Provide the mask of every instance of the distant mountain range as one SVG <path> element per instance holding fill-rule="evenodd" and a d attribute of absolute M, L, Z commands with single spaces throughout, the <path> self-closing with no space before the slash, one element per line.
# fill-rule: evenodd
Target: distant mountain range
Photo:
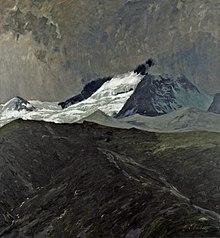
<path fill-rule="evenodd" d="M 102 124 L 103 119 L 106 125 L 127 128 L 134 127 L 145 130 L 156 131 L 195 130 L 204 130 L 219 131 L 220 120 L 218 115 L 211 114 L 220 112 L 220 97 L 218 93 L 213 97 L 200 90 L 184 76 L 161 75 L 151 74 L 142 75 L 131 72 L 126 74 L 120 75 L 113 77 L 100 78 L 92 81 L 85 85 L 81 93 L 65 101 L 58 104 L 57 102 L 52 103 L 48 102 L 32 101 L 29 102 L 19 97 L 14 98 L 0 107 L 0 126 L 4 125 L 15 119 L 20 118 L 27 120 L 41 120 L 59 123 L 73 123 L 84 119 L 95 121 Z M 104 114 L 100 113 L 94 113 L 101 110 Z"/>

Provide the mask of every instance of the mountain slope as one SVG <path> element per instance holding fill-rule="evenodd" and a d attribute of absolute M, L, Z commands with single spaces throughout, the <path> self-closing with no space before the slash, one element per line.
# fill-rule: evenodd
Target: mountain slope
<path fill-rule="evenodd" d="M 211 103 L 212 98 L 204 93 L 200 92 L 197 87 L 192 84 L 185 76 L 175 78 L 172 76 L 165 76 L 146 75 L 138 85 L 134 92 L 119 112 L 117 116 L 119 118 L 128 116 L 137 113 L 141 115 L 152 116 L 156 116 L 168 113 L 178 109 L 182 107 L 194 107 L 203 110 L 207 111 Z"/>
<path fill-rule="evenodd" d="M 99 78 L 90 82 L 86 84 L 81 92 L 75 96 L 63 102 L 61 102 L 57 105 L 60 105 L 63 109 L 76 103 L 83 101 L 87 99 L 91 96 L 105 83 L 111 80 L 113 78 L 111 77 L 107 77 L 105 78 Z"/>
<path fill-rule="evenodd" d="M 138 114 L 133 115 L 120 119 L 113 118 L 108 116 L 102 112 L 98 111 L 85 118 L 84 118 L 77 122 L 87 121 L 96 123 L 102 125 L 111 127 L 122 128 L 135 128 L 141 130 L 159 132 L 173 132 L 196 131 L 201 131 L 220 132 L 220 116 L 214 113 L 206 112 L 193 108 L 182 108 L 173 112 L 163 115 L 155 117 L 142 116 Z"/>
<path fill-rule="evenodd" d="M 133 127 L 133 125 L 129 123 L 123 122 L 125 121 L 120 121 L 117 119 L 113 117 L 109 116 L 103 112 L 99 110 L 96 111 L 90 115 L 86 117 L 81 119 L 82 120 L 77 121 L 77 123 L 90 122 L 96 123 L 101 125 L 110 127 L 123 128 L 128 129 Z"/>
<path fill-rule="evenodd" d="M 160 134 L 130 130 L 113 129 L 92 124 L 55 125 L 51 123 L 24 121 L 18 120 L 0 129 L 2 175 L 0 179 L 2 199 L 1 210 L 0 237 L 81 237 L 215 237 L 219 237 L 219 190 L 218 186 L 219 159 L 216 155 L 220 153 L 219 134 L 213 133 L 194 133 Z"/>
<path fill-rule="evenodd" d="M 194 108 L 181 108 L 176 111 L 163 115 L 156 117 L 150 117 L 142 116 L 137 114 L 121 119 L 120 118 L 120 122 L 125 122 L 130 124 L 137 128 L 150 131 L 173 132 L 182 131 L 205 131 L 220 132 L 220 116 L 216 114 L 212 113 L 208 113 Z"/>
<path fill-rule="evenodd" d="M 220 93 L 219 93 L 215 95 L 213 101 L 208 110 L 210 112 L 211 112 L 215 113 L 220 114 Z"/>

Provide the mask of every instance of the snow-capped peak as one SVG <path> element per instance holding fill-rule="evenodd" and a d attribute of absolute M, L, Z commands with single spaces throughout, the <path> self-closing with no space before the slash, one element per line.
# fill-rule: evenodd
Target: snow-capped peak
<path fill-rule="evenodd" d="M 89 97 L 85 99 L 83 98 L 76 102 L 72 105 L 67 108 L 63 109 L 56 104 L 58 103 L 53 103 L 33 101 L 27 102 L 26 100 L 20 101 L 19 97 L 14 98 L 5 104 L 0 111 L 0 126 L 1 126 L 17 118 L 20 118 L 30 120 L 41 120 L 53 122 L 58 123 L 70 123 L 75 122 L 93 113 L 98 110 L 101 110 L 107 114 L 111 116 L 118 113 L 143 77 L 142 75 L 138 75 L 132 72 L 120 75 L 119 75 L 108 80 L 103 80 L 96 91 Z M 91 89 L 90 86 L 94 87 L 94 84 L 91 83 L 87 85 L 87 91 L 83 90 L 83 96 Z M 33 105 L 38 110 L 29 110 L 29 105 Z M 10 110 L 14 108 L 20 108 L 25 110 Z M 20 106 L 20 107 L 15 106 L 18 101 Z M 13 111 L 13 113 L 9 112 Z"/>
<path fill-rule="evenodd" d="M 23 110 L 28 111 L 32 111 L 37 109 L 26 100 L 18 96 L 17 96 L 13 98 L 7 102 L 3 105 L 2 106 L 1 113 L 7 113 L 12 112 L 14 111 L 19 112 Z"/>

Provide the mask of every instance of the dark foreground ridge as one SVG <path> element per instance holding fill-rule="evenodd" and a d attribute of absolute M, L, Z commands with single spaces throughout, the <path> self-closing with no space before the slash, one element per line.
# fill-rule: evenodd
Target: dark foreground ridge
<path fill-rule="evenodd" d="M 17 120 L 0 129 L 0 193 L 1 197 L 0 210 L 0 237 L 9 238 L 15 237 L 19 238 L 34 237 L 38 238 L 53 237 L 72 237 L 101 237 L 106 238 L 124 237 L 128 238 L 135 237 L 220 237 L 219 222 L 220 205 L 219 201 L 220 145 L 220 134 L 216 133 L 201 132 L 168 134 L 159 134 L 140 131 L 134 129 L 126 130 L 109 128 L 90 123 L 67 125 L 69 124 L 58 125 L 50 123 Z"/>

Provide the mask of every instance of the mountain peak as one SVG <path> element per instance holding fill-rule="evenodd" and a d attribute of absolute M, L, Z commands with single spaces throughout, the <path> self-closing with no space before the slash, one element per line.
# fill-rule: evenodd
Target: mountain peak
<path fill-rule="evenodd" d="M 145 76 L 136 88 L 133 94 L 126 103 L 117 115 L 120 119 L 120 117 L 125 117 L 137 113 L 143 115 L 152 116 L 156 116 L 168 113 L 178 109 L 182 107 L 195 107 L 202 110 L 207 110 L 211 102 L 212 98 L 199 90 L 196 86 L 189 81 L 184 75 L 175 77 L 167 75 L 154 75 L 150 74 Z"/>
<path fill-rule="evenodd" d="M 22 110 L 31 111 L 33 111 L 37 109 L 26 100 L 19 96 L 17 96 L 13 98 L 3 105 L 2 110 L 2 112 L 7 111 L 18 111 L 18 112 Z"/>

